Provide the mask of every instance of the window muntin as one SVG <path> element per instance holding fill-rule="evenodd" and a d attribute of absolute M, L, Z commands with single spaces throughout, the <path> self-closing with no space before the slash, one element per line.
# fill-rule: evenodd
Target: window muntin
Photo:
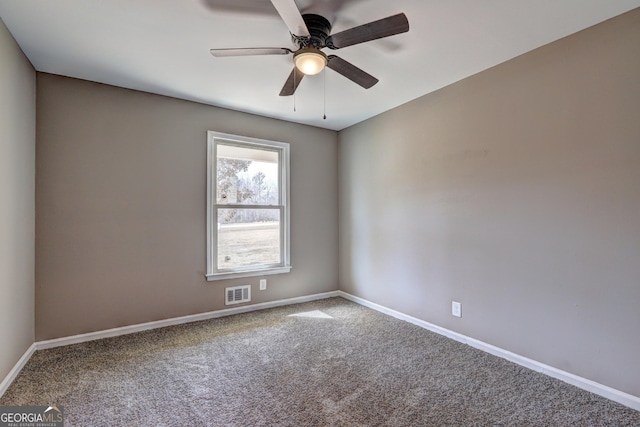
<path fill-rule="evenodd" d="M 208 227 L 207 280 L 224 278 L 289 272 L 289 217 L 288 192 L 289 144 L 211 132 L 208 133 L 208 192 L 207 213 Z"/>

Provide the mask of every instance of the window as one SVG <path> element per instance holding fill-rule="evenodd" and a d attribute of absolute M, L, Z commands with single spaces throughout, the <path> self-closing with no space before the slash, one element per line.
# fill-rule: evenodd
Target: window
<path fill-rule="evenodd" d="M 207 215 L 207 280 L 281 273 L 290 272 L 289 241 L 289 144 L 232 135 L 208 131 Z"/>

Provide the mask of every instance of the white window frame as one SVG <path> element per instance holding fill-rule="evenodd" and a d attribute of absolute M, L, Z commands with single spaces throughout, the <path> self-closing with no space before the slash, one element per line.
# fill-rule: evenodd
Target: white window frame
<path fill-rule="evenodd" d="M 290 156 L 288 143 L 240 136 L 212 131 L 207 132 L 207 222 L 206 226 L 207 240 L 207 281 L 287 273 L 291 270 L 290 257 Z M 279 151 L 279 180 L 280 204 L 275 206 L 280 206 L 283 213 L 281 223 L 281 261 L 278 265 L 266 266 L 252 266 L 234 269 L 226 269 L 221 271 L 216 268 L 218 227 L 217 226 L 217 208 L 229 208 L 230 204 L 218 204 L 216 196 L 217 184 L 217 142 L 259 148 L 265 148 Z M 246 205 L 251 208 L 260 208 L 260 205 Z M 241 207 L 241 205 L 230 205 L 234 207 Z M 269 208 L 275 207 L 269 204 Z"/>

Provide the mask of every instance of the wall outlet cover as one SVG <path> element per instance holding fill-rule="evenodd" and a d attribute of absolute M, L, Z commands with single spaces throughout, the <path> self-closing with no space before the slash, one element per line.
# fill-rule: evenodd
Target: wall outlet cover
<path fill-rule="evenodd" d="M 452 315 L 458 317 L 462 317 L 461 304 L 460 302 L 452 301 Z"/>

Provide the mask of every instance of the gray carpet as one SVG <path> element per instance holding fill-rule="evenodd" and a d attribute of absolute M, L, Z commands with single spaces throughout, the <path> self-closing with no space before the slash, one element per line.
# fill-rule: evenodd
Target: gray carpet
<path fill-rule="evenodd" d="M 64 406 L 65 426 L 452 426 L 640 426 L 640 413 L 611 401 L 428 331 L 339 298 L 324 300 L 199 322 L 36 352 L 1 400 L 0 405 L 55 404 Z"/>

